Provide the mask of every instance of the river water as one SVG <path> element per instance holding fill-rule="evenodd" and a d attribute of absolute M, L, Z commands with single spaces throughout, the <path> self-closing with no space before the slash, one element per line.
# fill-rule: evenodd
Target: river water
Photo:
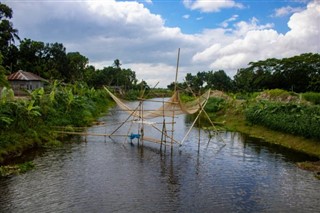
<path fill-rule="evenodd" d="M 34 160 L 36 168 L 22 175 L 0 179 L 0 212 L 157 212 L 319 212 L 320 206 L 320 181 L 315 178 L 312 173 L 296 168 L 295 163 L 299 161 L 310 160 L 307 156 L 280 148 L 237 133 L 221 132 L 209 141 L 208 132 L 200 131 L 200 148 L 198 144 L 199 133 L 198 129 L 193 129 L 182 147 L 174 146 L 172 151 L 170 146 L 160 149 L 160 145 L 144 141 L 144 146 L 137 145 L 137 139 L 133 139 L 132 145 L 127 137 L 88 136 L 77 142 L 67 143 L 58 150 L 48 150 L 37 155 Z M 107 125 L 122 121 L 128 117 L 116 107 L 107 115 L 99 119 Z M 181 140 L 191 124 L 186 122 L 185 116 L 177 116 L 174 135 L 177 140 Z M 104 133 L 110 133 L 118 126 L 106 126 L 100 125 L 91 127 L 87 132 Z M 118 130 L 115 134 L 127 134 L 136 133 L 136 127 L 126 124 Z M 152 128 L 146 126 L 145 133 L 159 138 L 159 133 Z"/>

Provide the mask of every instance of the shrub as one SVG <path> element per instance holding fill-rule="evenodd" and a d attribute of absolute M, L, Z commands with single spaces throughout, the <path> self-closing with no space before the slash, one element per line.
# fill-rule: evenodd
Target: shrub
<path fill-rule="evenodd" d="M 222 98 L 220 98 L 210 97 L 205 107 L 205 110 L 209 113 L 214 113 L 219 111 L 225 108 L 227 102 Z"/>
<path fill-rule="evenodd" d="M 267 127 L 274 130 L 281 131 L 292 134 L 302 136 L 307 138 L 311 138 L 320 139 L 320 106 L 312 105 L 312 106 L 296 104 L 297 103 L 274 103 L 265 101 L 261 101 L 250 105 L 245 112 L 247 120 L 254 124 L 259 124 Z"/>
<path fill-rule="evenodd" d="M 311 102 L 311 103 L 319 105 L 320 103 L 320 93 L 312 92 L 308 92 L 303 94 L 302 95 L 303 99 L 305 99 L 307 101 Z"/>

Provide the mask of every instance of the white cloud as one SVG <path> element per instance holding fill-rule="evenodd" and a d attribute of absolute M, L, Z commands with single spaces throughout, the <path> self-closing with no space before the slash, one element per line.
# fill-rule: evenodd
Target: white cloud
<path fill-rule="evenodd" d="M 254 18 L 249 22 L 237 22 L 235 30 L 229 31 L 230 39 L 233 40 L 229 43 L 221 42 L 214 42 L 207 48 L 195 54 L 193 58 L 194 62 L 210 63 L 210 67 L 213 69 L 223 69 L 227 71 L 231 74 L 235 74 L 236 69 L 247 66 L 246 65 L 251 61 L 263 60 L 268 58 L 275 57 L 277 58 L 288 57 L 307 52 L 320 53 L 320 3 L 314 2 L 308 5 L 307 9 L 292 15 L 288 24 L 290 30 L 285 34 L 281 34 L 272 29 L 272 24 L 258 25 L 258 20 Z"/>
<path fill-rule="evenodd" d="M 152 0 L 145 0 L 146 3 L 151 4 L 153 3 Z"/>
<path fill-rule="evenodd" d="M 232 0 L 221 0 L 217 1 L 199 0 L 183 0 L 183 2 L 186 8 L 188 8 L 192 10 L 199 10 L 203 12 L 217 12 L 224 8 L 241 8 L 245 7 L 243 5 Z"/>
<path fill-rule="evenodd" d="M 238 15 L 234 15 L 228 19 L 224 20 L 220 25 L 220 26 L 225 28 L 228 27 L 229 23 L 237 20 L 239 16 Z"/>
<path fill-rule="evenodd" d="M 280 17 L 289 15 L 293 13 L 302 11 L 304 9 L 300 7 L 296 7 L 294 8 L 290 6 L 287 6 L 285 7 L 278 8 L 274 10 L 274 14 L 272 14 L 272 17 Z"/>
<path fill-rule="evenodd" d="M 184 19 L 189 19 L 190 17 L 190 15 L 188 14 L 186 14 L 184 15 L 183 16 Z"/>
<path fill-rule="evenodd" d="M 48 1 L 36 3 L 17 1 L 8 1 L 7 3 L 14 11 L 13 24 L 19 31 L 19 36 L 38 41 L 63 43 L 68 52 L 77 51 L 89 58 L 90 63 L 100 68 L 112 65 L 114 59 L 120 59 L 123 68 L 130 68 L 135 71 L 139 80 L 144 80 L 153 85 L 160 81 L 160 86 L 164 87 L 174 80 L 177 52 L 178 48 L 181 48 L 179 81 L 183 78 L 186 73 L 195 73 L 199 71 L 217 70 L 223 69 L 231 76 L 235 74 L 236 70 L 247 65 L 251 61 L 262 60 L 271 57 L 283 58 L 307 52 L 320 53 L 319 41 L 320 35 L 320 2 L 315 1 L 302 11 L 293 13 L 288 23 L 289 31 L 285 34 L 281 34 L 276 31 L 272 23 L 261 24 L 257 18 L 253 17 L 248 21 L 238 21 L 237 14 L 224 21 L 227 23 L 224 28 L 217 28 L 205 29 L 199 34 L 183 34 L 179 27 L 166 27 L 164 19 L 159 15 L 153 14 L 141 3 L 131 1 L 123 2 L 109 1 L 87 1 L 83 2 L 75 1 L 58 2 Z M 195 5 L 195 1 L 189 1 L 190 5 Z"/>

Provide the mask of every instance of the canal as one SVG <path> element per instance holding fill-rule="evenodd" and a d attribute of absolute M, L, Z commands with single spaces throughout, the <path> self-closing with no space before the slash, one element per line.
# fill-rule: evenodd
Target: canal
<path fill-rule="evenodd" d="M 175 145 L 172 151 L 170 146 L 160 149 L 160 145 L 145 141 L 142 148 L 134 138 L 131 145 L 129 138 L 121 137 L 87 136 L 74 143 L 66 142 L 64 146 L 58 149 L 43 151 L 34 158 L 35 169 L 21 175 L 0 179 L 0 212 L 157 212 L 318 212 L 320 208 L 320 183 L 311 172 L 304 171 L 295 166 L 295 162 L 310 160 L 308 156 L 293 152 L 238 133 L 226 132 L 220 132 L 209 140 L 208 133 L 200 130 L 200 146 L 198 146 L 199 131 L 195 128 L 181 147 Z M 86 131 L 105 134 L 113 131 L 116 127 L 111 124 L 120 122 L 127 118 L 127 114 L 114 107 L 108 115 L 102 117 L 100 121 L 106 125 L 93 126 Z M 185 116 L 177 116 L 174 135 L 177 140 L 181 140 L 191 124 L 187 122 Z M 128 124 L 118 129 L 117 134 L 126 134 L 135 133 L 135 127 Z M 159 137 L 158 133 L 154 133 L 146 127 L 145 133 Z"/>

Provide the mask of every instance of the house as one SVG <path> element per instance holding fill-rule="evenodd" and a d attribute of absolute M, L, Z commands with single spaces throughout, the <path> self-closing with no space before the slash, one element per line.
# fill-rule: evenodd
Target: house
<path fill-rule="evenodd" d="M 28 72 L 20 70 L 16 72 L 9 75 L 7 78 L 13 90 L 15 95 L 18 96 L 22 96 L 27 94 L 26 90 L 31 91 L 41 87 L 44 87 L 44 85 L 47 81 L 47 80 L 33 73 Z"/>

